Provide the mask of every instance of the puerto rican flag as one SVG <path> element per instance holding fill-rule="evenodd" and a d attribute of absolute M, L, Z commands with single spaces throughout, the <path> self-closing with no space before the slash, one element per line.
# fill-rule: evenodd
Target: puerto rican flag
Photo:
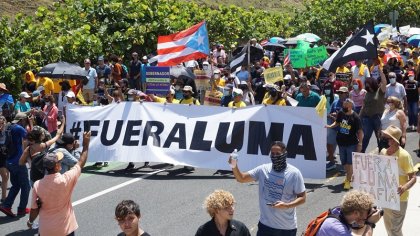
<path fill-rule="evenodd" d="M 159 66 L 172 66 L 177 65 L 183 62 L 199 59 L 207 57 L 210 53 L 208 34 L 205 21 L 204 21 L 180 32 L 165 36 L 159 36 L 158 41 L 157 50 L 158 54 L 157 58 Z"/>

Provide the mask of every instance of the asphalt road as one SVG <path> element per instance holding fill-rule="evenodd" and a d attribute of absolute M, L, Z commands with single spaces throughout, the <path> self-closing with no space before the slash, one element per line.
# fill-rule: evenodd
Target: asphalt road
<path fill-rule="evenodd" d="M 236 199 L 235 218 L 245 223 L 250 230 L 252 235 L 256 235 L 259 216 L 258 199 L 258 185 L 254 183 L 246 184 L 237 183 L 229 172 L 219 172 L 214 170 L 198 169 L 191 173 L 185 172 L 180 165 L 170 169 L 165 165 L 151 162 L 151 168 L 142 168 L 129 173 L 125 173 L 121 171 L 127 165 L 123 163 L 112 163 L 109 167 L 99 170 L 90 166 L 86 167 L 77 185 L 72 198 L 79 228 L 76 232 L 77 235 L 117 235 L 120 231 L 114 217 L 114 210 L 117 203 L 124 199 L 131 199 L 139 203 L 142 215 L 141 224 L 146 231 L 155 236 L 163 236 L 194 235 L 197 228 L 210 219 L 203 206 L 204 197 L 216 189 L 224 189 L 232 192 Z M 307 203 L 297 208 L 298 220 L 298 236 L 306 228 L 306 224 L 321 212 L 340 203 L 341 197 L 346 192 L 342 191 L 343 174 L 339 171 L 328 172 L 328 178 L 321 180 L 305 179 L 307 191 Z M 37 235 L 36 230 L 26 230 L 26 222 L 28 217 L 18 218 L 9 218 L 0 213 L 0 235 Z M 411 153 L 415 164 L 420 161 L 412 151 L 418 147 L 418 133 L 408 133 L 406 149 Z M 372 150 L 375 144 L 373 138 L 368 150 Z M 15 212 L 19 199 L 18 197 L 13 209 Z M 136 166 L 140 166 L 144 163 L 136 163 Z"/>

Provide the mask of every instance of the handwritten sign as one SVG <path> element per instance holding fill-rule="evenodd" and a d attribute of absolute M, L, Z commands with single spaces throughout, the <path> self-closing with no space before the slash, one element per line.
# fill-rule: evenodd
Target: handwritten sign
<path fill-rule="evenodd" d="M 153 94 L 161 96 L 166 96 L 167 93 L 170 88 L 170 67 L 148 67 L 150 66 L 146 67 L 146 93 L 149 94 Z"/>
<path fill-rule="evenodd" d="M 275 67 L 264 70 L 264 78 L 266 83 L 269 84 L 274 84 L 275 82 L 282 81 L 283 79 L 283 70 L 281 66 L 279 67 Z"/>
<path fill-rule="evenodd" d="M 397 192 L 399 184 L 399 179 L 398 166 L 396 157 L 371 154 L 359 153 L 353 152 L 352 158 L 353 164 L 353 188 L 371 194 L 374 198 L 378 206 L 394 210 L 400 210 L 400 198 Z"/>
<path fill-rule="evenodd" d="M 294 68 L 305 68 L 306 66 L 306 62 L 305 55 L 306 57 L 306 52 L 305 50 L 297 49 L 285 49 L 284 52 L 284 56 L 285 58 L 289 50 L 290 52 L 290 60 Z"/>
<path fill-rule="evenodd" d="M 307 66 L 315 66 L 321 63 L 328 58 L 328 55 L 325 46 L 323 46 L 319 47 L 311 48 L 307 49 L 306 58 L 307 62 Z"/>

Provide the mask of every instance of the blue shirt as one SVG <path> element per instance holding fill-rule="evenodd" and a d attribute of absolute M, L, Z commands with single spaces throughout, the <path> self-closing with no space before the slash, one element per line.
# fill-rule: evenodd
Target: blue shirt
<path fill-rule="evenodd" d="M 239 71 L 236 75 L 240 81 L 248 81 L 249 77 L 249 72 L 246 70 L 243 71 L 242 69 L 241 71 Z"/>
<path fill-rule="evenodd" d="M 15 146 L 17 150 L 15 155 L 10 156 L 8 160 L 6 161 L 10 164 L 15 164 L 17 165 L 21 156 L 23 153 L 22 145 L 22 141 L 25 137 L 26 139 L 27 132 L 23 127 L 17 124 L 14 124 L 11 128 L 12 141 Z"/>
<path fill-rule="evenodd" d="M 14 111 L 21 112 L 25 112 L 30 111 L 31 108 L 29 102 L 25 102 L 24 104 L 19 101 L 16 104 L 14 109 L 16 110 Z"/>

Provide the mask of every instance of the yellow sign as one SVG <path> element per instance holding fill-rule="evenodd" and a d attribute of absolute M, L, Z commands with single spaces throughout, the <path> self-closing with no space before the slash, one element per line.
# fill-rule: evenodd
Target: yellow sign
<path fill-rule="evenodd" d="M 281 66 L 279 67 L 270 68 L 265 70 L 264 71 L 264 75 L 265 83 L 268 84 L 274 84 L 275 82 L 282 81 L 283 79 L 283 70 Z"/>

